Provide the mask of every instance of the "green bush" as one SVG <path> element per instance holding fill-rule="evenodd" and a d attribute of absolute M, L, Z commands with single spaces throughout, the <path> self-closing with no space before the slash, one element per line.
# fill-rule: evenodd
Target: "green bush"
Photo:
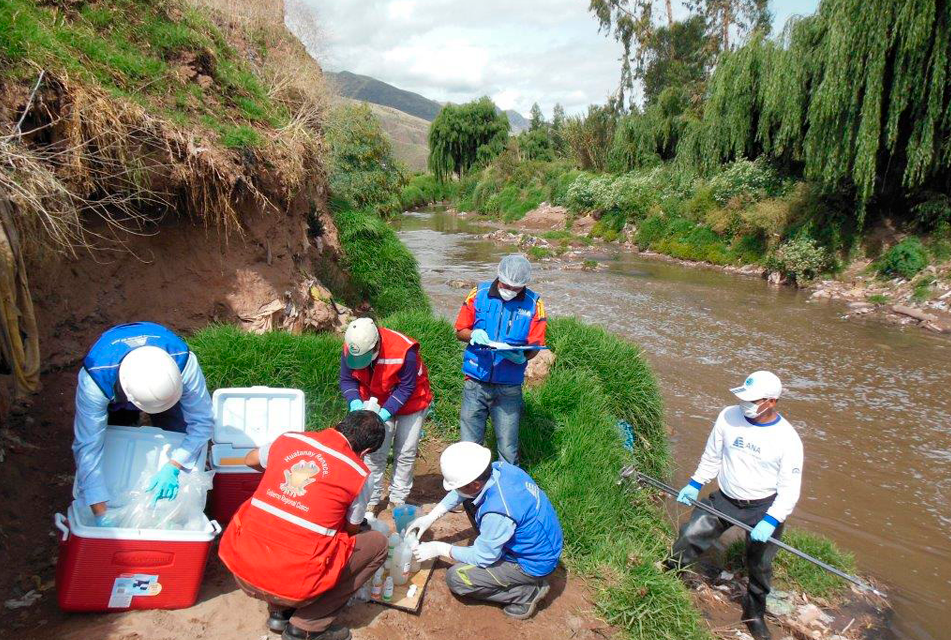
<path fill-rule="evenodd" d="M 439 181 L 431 174 L 419 174 L 411 177 L 400 193 L 400 203 L 403 210 L 409 210 L 424 207 L 428 205 L 451 200 L 458 192 L 460 183 L 453 181 Z"/>
<path fill-rule="evenodd" d="M 831 267 L 833 261 L 828 252 L 817 244 L 813 239 L 805 236 L 801 236 L 791 240 L 780 246 L 770 258 L 766 266 L 772 270 L 777 271 L 801 285 L 807 283 Z"/>
<path fill-rule="evenodd" d="M 928 265 L 929 260 L 924 246 L 918 238 L 912 236 L 903 240 L 889 249 L 880 259 L 877 264 L 877 271 L 881 276 L 892 277 L 898 276 L 908 279 L 913 277 Z"/>
<path fill-rule="evenodd" d="M 733 198 L 738 197 L 748 202 L 754 202 L 767 197 L 773 197 L 781 194 L 784 187 L 783 183 L 774 169 L 762 159 L 751 161 L 742 159 L 729 164 L 709 181 L 709 185 L 713 199 L 722 206 L 726 204 Z"/>

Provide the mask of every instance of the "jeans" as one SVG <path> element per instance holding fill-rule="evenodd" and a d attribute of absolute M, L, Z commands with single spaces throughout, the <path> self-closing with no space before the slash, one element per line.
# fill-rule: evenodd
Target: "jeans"
<path fill-rule="evenodd" d="M 389 491 L 390 502 L 394 504 L 404 504 L 413 486 L 415 464 L 422 425 L 428 411 L 428 407 L 413 414 L 395 416 L 385 423 L 386 427 L 384 442 L 377 451 L 365 457 L 365 462 L 370 471 L 368 481 L 373 487 L 371 496 L 368 502 L 368 510 L 379 503 L 382 495 L 382 478 L 386 469 L 391 443 L 393 448 L 394 464 L 393 476 Z"/>
<path fill-rule="evenodd" d="M 745 558 L 749 579 L 748 590 L 743 602 L 743 619 L 762 618 L 766 611 L 766 596 L 770 593 L 772 573 L 772 562 L 779 549 L 776 545 L 752 541 L 748 532 L 746 536 Z M 686 566 L 691 564 L 733 525 L 722 519 L 695 508 L 688 522 L 681 528 L 678 539 L 674 544 L 668 566 L 677 565 Z M 700 501 L 752 527 L 760 522 L 774 499 L 768 498 L 751 505 L 740 505 L 718 491 Z M 783 532 L 783 524 L 779 524 L 772 536 L 778 540 Z"/>
<path fill-rule="evenodd" d="M 487 417 L 491 416 L 496 438 L 499 458 L 513 465 L 517 465 L 518 455 L 519 421 L 523 402 L 521 385 L 505 385 L 481 382 L 473 379 L 466 379 L 463 390 L 460 420 L 461 441 L 484 443 Z"/>

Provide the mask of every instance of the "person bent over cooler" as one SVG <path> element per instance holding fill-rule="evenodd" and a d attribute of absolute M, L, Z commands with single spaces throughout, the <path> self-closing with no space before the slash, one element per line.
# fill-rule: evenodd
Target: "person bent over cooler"
<path fill-rule="evenodd" d="M 253 496 L 240 507 L 222 537 L 218 554 L 246 594 L 267 602 L 270 615 L 266 624 L 271 631 L 282 633 L 283 640 L 348 640 L 352 635 L 347 627 L 331 624 L 351 596 L 383 565 L 387 556 L 387 539 L 377 531 L 360 531 L 369 491 L 369 471 L 362 458 L 378 449 L 384 440 L 384 424 L 375 412 L 360 410 L 349 413 L 336 427 L 317 432 L 294 432 L 282 434 L 269 445 L 248 452 L 244 463 L 264 473 Z"/>
<path fill-rule="evenodd" d="M 212 435 L 214 421 L 211 398 L 197 358 L 182 338 L 163 326 L 149 322 L 136 322 L 116 326 L 104 332 L 90 349 L 79 372 L 75 400 L 73 452 L 77 468 L 76 476 L 80 499 L 92 510 L 98 526 L 111 526 L 106 504 L 111 498 L 102 472 L 102 459 L 106 426 L 138 426 L 142 413 L 149 414 L 152 425 L 161 429 L 186 434 L 182 444 L 170 453 L 170 461 L 161 467 L 147 488 L 158 499 L 176 499 L 180 472 L 191 468 Z"/>
<path fill-rule="evenodd" d="M 487 418 L 491 416 L 500 458 L 514 466 L 518 460 L 519 423 L 523 400 L 522 389 L 527 362 L 538 354 L 539 350 L 496 350 L 487 346 L 491 342 L 501 342 L 516 346 L 544 346 L 547 324 L 544 305 L 538 294 L 527 287 L 531 279 L 531 264 L 523 255 L 514 254 L 503 257 L 498 266 L 498 276 L 495 280 L 482 282 L 469 293 L 458 314 L 455 325 L 457 339 L 468 343 L 463 356 L 464 383 L 460 419 L 461 440 L 480 444 L 484 442 Z"/>
<path fill-rule="evenodd" d="M 464 501 L 468 502 L 479 534 L 472 546 L 454 546 L 438 541 L 419 543 L 413 553 L 422 562 L 440 555 L 456 561 L 447 573 L 447 584 L 454 594 L 506 605 L 502 612 L 516 619 L 529 619 L 550 589 L 547 578 L 556 568 L 562 551 L 563 541 L 559 520 L 547 496 L 522 469 L 503 461 L 491 463 L 491 452 L 483 446 L 468 441 L 450 445 L 441 455 L 440 464 L 447 496 L 428 514 L 417 519 L 408 526 L 407 533 L 415 532 L 418 538 L 440 517 Z"/>
<path fill-rule="evenodd" d="M 758 371 L 748 376 L 743 385 L 731 390 L 741 403 L 726 408 L 720 413 L 709 437 L 698 467 L 689 484 L 679 492 L 678 501 L 688 504 L 690 499 L 696 500 L 702 485 L 717 477 L 719 488 L 701 501 L 754 528 L 746 540 L 746 564 L 749 576 L 749 587 L 743 603 L 743 619 L 755 639 L 759 640 L 771 638 L 764 618 L 772 574 L 772 562 L 778 550 L 777 546 L 766 542 L 771 537 L 780 539 L 785 520 L 792 512 L 799 498 L 803 463 L 803 447 L 797 432 L 775 409 L 783 388 L 778 377 L 769 371 Z M 716 540 L 733 525 L 696 507 L 689 520 L 681 529 L 667 564 L 668 568 L 691 565 Z"/>
<path fill-rule="evenodd" d="M 422 426 L 433 398 L 427 369 L 420 355 L 418 342 L 396 331 L 377 326 L 371 318 L 360 318 L 351 322 L 346 330 L 340 367 L 339 386 L 352 411 L 363 409 L 370 398 L 376 398 L 380 406 L 375 409 L 386 424 L 386 435 L 382 446 L 365 460 L 370 472 L 371 493 L 368 505 L 368 514 L 372 517 L 372 510 L 380 501 L 382 494 L 382 479 L 392 444 L 394 459 L 393 479 L 389 491 L 389 500 L 394 507 L 404 504 L 413 486 L 413 473 Z"/>

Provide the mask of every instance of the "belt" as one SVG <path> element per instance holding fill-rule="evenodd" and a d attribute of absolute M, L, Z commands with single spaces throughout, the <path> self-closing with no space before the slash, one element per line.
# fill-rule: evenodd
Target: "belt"
<path fill-rule="evenodd" d="M 777 494 L 773 494 L 765 498 L 750 500 L 737 499 L 727 495 L 721 491 L 721 495 L 729 502 L 738 507 L 755 507 L 770 504 L 775 500 Z"/>

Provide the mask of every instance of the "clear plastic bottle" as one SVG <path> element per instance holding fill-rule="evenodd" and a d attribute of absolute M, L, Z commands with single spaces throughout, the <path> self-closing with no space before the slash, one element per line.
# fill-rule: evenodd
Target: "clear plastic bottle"
<path fill-rule="evenodd" d="M 381 566 L 373 576 L 370 594 L 372 598 L 380 598 L 382 594 L 384 584 L 383 577 L 384 570 Z"/>
<path fill-rule="evenodd" d="M 404 541 L 395 549 L 393 560 L 391 574 L 396 585 L 403 585 L 409 580 L 413 555 L 411 547 Z"/>
<path fill-rule="evenodd" d="M 388 551 L 387 562 L 390 563 L 392 561 L 396 547 L 401 543 L 401 538 L 399 534 L 394 532 L 389 536 L 388 543 Z"/>
<path fill-rule="evenodd" d="M 421 564 L 416 558 L 413 552 L 419 543 L 415 534 L 406 535 L 405 542 L 410 550 L 410 573 L 414 574 L 421 570 Z"/>
<path fill-rule="evenodd" d="M 392 576 L 387 576 L 384 584 L 382 596 L 383 601 L 388 602 L 392 600 L 394 589 L 394 581 Z"/>

